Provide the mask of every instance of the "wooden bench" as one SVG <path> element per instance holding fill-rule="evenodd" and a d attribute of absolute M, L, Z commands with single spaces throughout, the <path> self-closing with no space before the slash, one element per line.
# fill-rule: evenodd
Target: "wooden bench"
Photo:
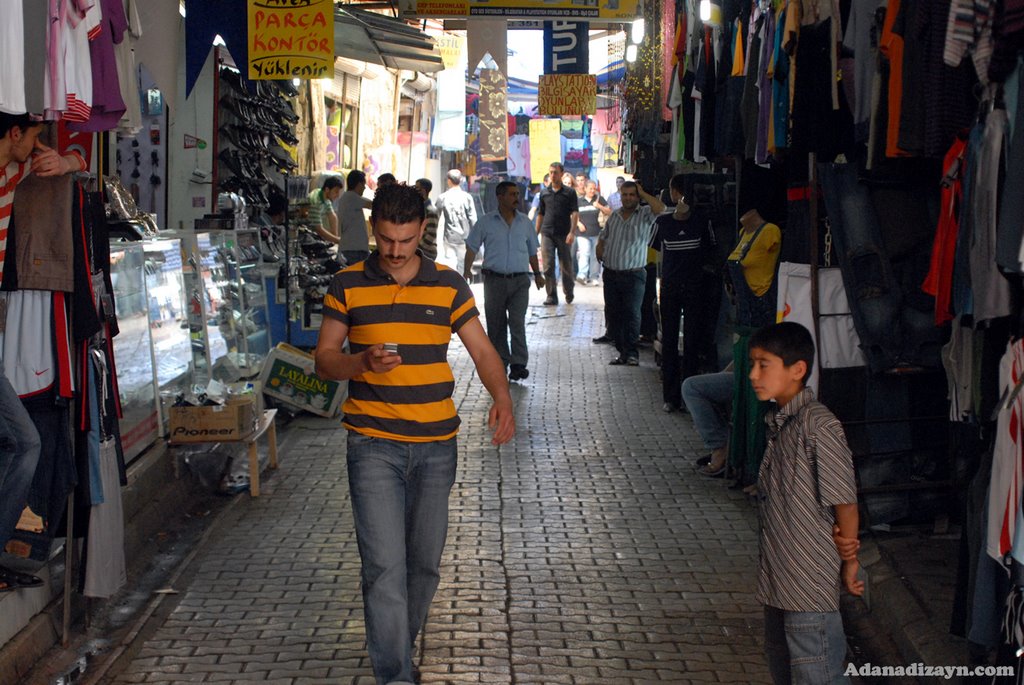
<path fill-rule="evenodd" d="M 242 438 L 235 440 L 206 441 L 227 444 L 246 444 L 248 452 L 250 485 L 249 489 L 252 497 L 258 497 L 260 493 L 260 474 L 257 442 L 265 433 L 268 437 L 269 457 L 269 468 L 278 469 L 277 437 L 275 420 L 277 409 L 269 409 L 264 411 L 257 427 L 253 432 Z M 183 446 L 201 444 L 196 442 L 172 442 L 168 443 L 173 446 Z"/>

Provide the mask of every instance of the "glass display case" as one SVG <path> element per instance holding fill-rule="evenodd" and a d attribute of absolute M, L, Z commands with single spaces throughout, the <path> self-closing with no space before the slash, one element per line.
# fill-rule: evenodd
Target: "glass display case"
<path fill-rule="evenodd" d="M 177 238 L 165 238 L 143 241 L 145 256 L 145 275 L 148 299 L 150 330 L 154 352 L 156 382 L 161 393 L 176 392 L 187 389 L 191 381 L 190 370 L 192 359 L 182 268 L 182 241 Z"/>
<path fill-rule="evenodd" d="M 114 356 L 117 368 L 117 383 L 123 414 L 120 429 L 126 459 L 131 459 L 143 451 L 157 439 L 160 427 L 154 369 L 155 363 L 150 321 L 151 301 L 147 292 L 146 255 L 142 243 L 111 242 L 111 275 L 119 332 L 113 339 Z"/>
<path fill-rule="evenodd" d="M 205 384 L 210 378 L 231 381 L 256 375 L 271 346 L 268 324 L 266 292 L 261 273 L 261 252 L 258 229 L 201 232 L 191 236 L 184 268 L 186 289 L 189 295 L 188 314 L 195 384 Z"/>

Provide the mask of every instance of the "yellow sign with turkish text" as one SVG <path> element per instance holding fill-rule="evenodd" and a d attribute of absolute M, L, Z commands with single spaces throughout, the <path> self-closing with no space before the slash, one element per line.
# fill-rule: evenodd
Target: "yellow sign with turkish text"
<path fill-rule="evenodd" d="M 639 0 L 399 0 L 402 16 L 426 18 L 493 17 L 516 19 L 582 19 L 614 21 L 632 21 L 638 14 Z"/>
<path fill-rule="evenodd" d="M 536 119 L 529 120 L 530 164 L 530 175 L 533 182 L 539 183 L 548 172 L 551 163 L 562 163 L 560 119 Z"/>
<path fill-rule="evenodd" d="M 549 74 L 539 76 L 538 91 L 538 112 L 542 115 L 592 115 L 596 113 L 597 84 L 595 74 Z"/>
<path fill-rule="evenodd" d="M 254 80 L 284 79 L 288 78 L 311 79 L 334 77 L 334 17 L 332 0 L 248 0 L 248 51 L 249 55 L 248 78 Z"/>

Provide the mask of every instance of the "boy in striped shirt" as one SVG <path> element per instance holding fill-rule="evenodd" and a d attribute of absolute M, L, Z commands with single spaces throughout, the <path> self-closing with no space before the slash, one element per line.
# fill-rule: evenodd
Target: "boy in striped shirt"
<path fill-rule="evenodd" d="M 839 607 L 840 584 L 857 597 L 863 593 L 864 583 L 857 579 L 858 518 L 857 495 L 851 456 L 840 422 L 804 385 L 814 362 L 815 344 L 806 328 L 790 321 L 763 327 L 751 337 L 749 347 L 752 386 L 759 400 L 772 400 L 777 407 L 767 413 L 768 442 L 758 476 L 760 540 L 757 598 L 764 606 L 766 650 L 770 672 L 775 683 L 848 683 L 845 672 L 846 643 Z"/>
<path fill-rule="evenodd" d="M 30 172 L 40 176 L 55 176 L 86 169 L 85 161 L 77 154 L 62 156 L 39 141 L 44 123 L 34 121 L 26 114 L 12 114 L 0 112 L 0 281 L 2 281 L 7 239 L 16 187 Z M 14 388 L 2 372 L 4 362 L 0 357 L 0 433 L 13 441 L 13 448 L 0 451 L 0 550 L 4 547 L 13 532 L 24 506 L 40 455 L 40 441 L 37 430 Z M 35 576 L 0 567 L 0 592 L 41 585 L 43 581 Z M 0 331 L 6 322 L 6 313 L 0 310 Z"/>

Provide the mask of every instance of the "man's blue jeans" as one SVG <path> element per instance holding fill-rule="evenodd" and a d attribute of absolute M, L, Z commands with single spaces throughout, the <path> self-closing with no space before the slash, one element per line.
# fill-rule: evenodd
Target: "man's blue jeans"
<path fill-rule="evenodd" d="M 770 672 L 775 685 L 832 685 L 849 684 L 849 678 L 845 675 L 846 651 L 846 641 L 840 612 L 802 612 L 788 611 L 765 605 L 765 648 Z"/>
<path fill-rule="evenodd" d="M 646 281 L 646 272 L 644 268 L 621 271 L 605 268 L 603 278 L 606 319 L 609 324 L 611 334 L 620 355 L 625 358 L 638 358 L 637 344 L 640 330 L 641 309 Z"/>
<path fill-rule="evenodd" d="M 578 265 L 576 277 L 584 280 L 597 279 L 600 274 L 600 264 L 597 260 L 596 253 L 596 244 L 597 240 L 596 236 L 591 236 L 577 235 L 574 242 L 577 247 L 577 257 Z"/>
<path fill-rule="evenodd" d="M 25 506 L 40 454 L 40 439 L 36 428 L 15 390 L 6 377 L 0 374 L 0 493 L 4 493 L 0 500 L 0 550 L 4 547 L 11 536 Z"/>
<path fill-rule="evenodd" d="M 526 337 L 525 320 L 528 307 L 531 280 L 526 274 L 511 278 L 500 275 L 491 275 L 485 270 L 484 275 L 484 306 L 488 336 L 505 366 L 514 365 L 527 366 L 529 358 Z M 509 341 L 509 333 L 511 333 L 511 352 Z"/>
<path fill-rule="evenodd" d="M 350 431 L 347 442 L 347 466 L 357 539 L 362 565 L 361 575 L 368 649 L 377 683 L 412 683 L 412 655 L 416 637 L 424 624 L 430 604 L 439 582 L 439 566 L 448 528 L 448 497 L 455 480 L 457 457 L 457 439 L 423 443 L 402 442 L 366 436 Z"/>
<path fill-rule="evenodd" d="M 703 441 L 705 449 L 713 450 L 725 447 L 729 436 L 729 425 L 726 417 L 732 404 L 735 379 L 732 371 L 691 376 L 682 382 L 682 390 L 683 400 Z"/>

